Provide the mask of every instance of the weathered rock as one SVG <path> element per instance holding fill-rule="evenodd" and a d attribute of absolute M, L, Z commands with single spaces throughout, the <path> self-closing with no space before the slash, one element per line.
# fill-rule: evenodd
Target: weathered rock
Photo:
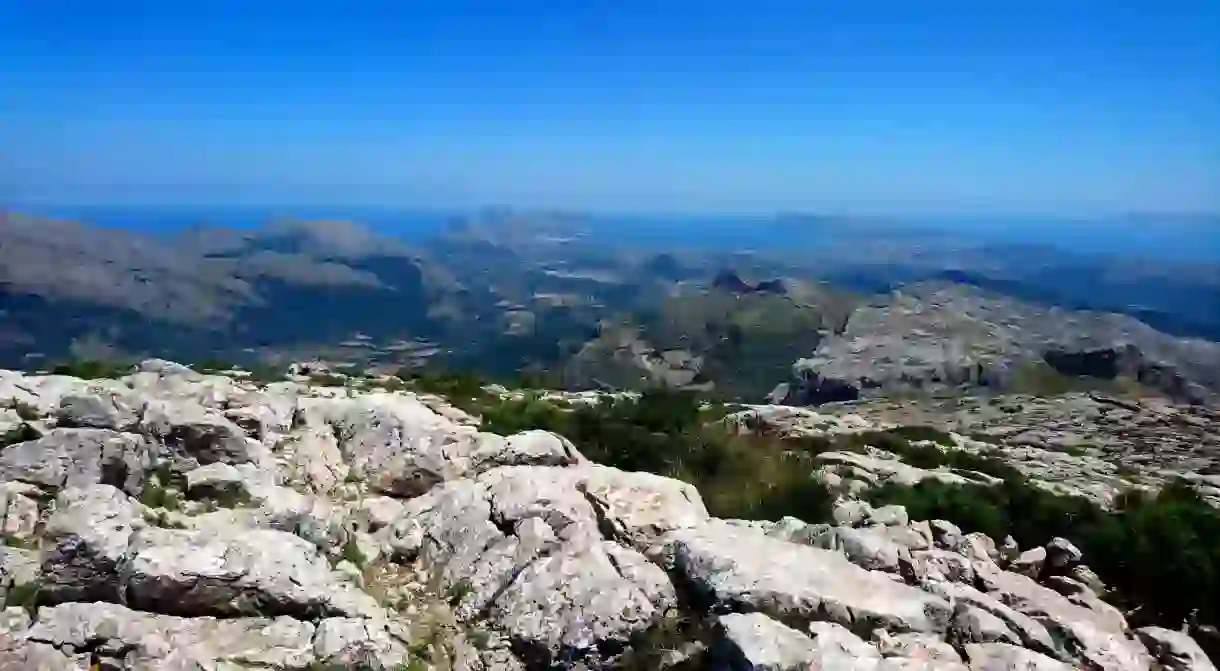
<path fill-rule="evenodd" d="M 63 396 L 60 400 L 56 415 L 58 426 L 106 429 L 121 431 L 130 431 L 138 425 L 142 409 L 142 402 L 135 394 L 98 391 L 94 393 L 73 393 Z"/>
<path fill-rule="evenodd" d="M 496 601 L 491 610 L 491 618 L 509 634 L 527 652 L 525 657 L 541 660 L 569 660 L 606 658 L 620 652 L 633 636 L 646 630 L 658 622 L 666 609 L 676 604 L 674 591 L 663 571 L 635 552 L 608 541 L 586 543 L 572 542 L 527 566 Z"/>
<path fill-rule="evenodd" d="M 28 540 L 34 535 L 40 518 L 39 504 L 29 495 L 35 495 L 40 492 L 37 487 L 17 482 L 0 483 L 0 530 L 8 539 Z"/>
<path fill-rule="evenodd" d="M 961 544 L 963 537 L 961 530 L 955 525 L 950 522 L 943 520 L 931 520 L 929 524 L 931 528 L 932 538 L 933 542 L 937 548 L 944 550 L 957 551 Z"/>
<path fill-rule="evenodd" d="M 663 553 L 672 559 L 676 572 L 720 606 L 734 610 L 769 612 L 788 624 L 799 625 L 813 619 L 828 619 L 865 632 L 879 626 L 894 631 L 945 631 L 951 615 L 949 604 L 936 596 L 902 585 L 881 574 L 860 569 L 835 552 L 770 539 L 760 533 L 714 521 L 701 527 L 671 532 L 662 539 Z"/>
<path fill-rule="evenodd" d="M 102 668 L 161 669 L 229 668 L 242 667 L 304 668 L 313 662 L 313 625 L 290 618 L 242 618 L 219 620 L 210 617 L 182 618 L 134 611 L 115 604 L 97 603 L 68 603 L 40 610 L 38 620 L 27 634 L 29 641 L 49 645 L 72 654 L 85 653 L 103 661 Z"/>
<path fill-rule="evenodd" d="M 1039 652 L 1058 657 L 1061 653 L 1047 628 L 1039 621 L 1006 605 L 995 598 L 965 584 L 946 582 L 926 583 L 925 588 L 955 604 L 955 626 L 951 628 L 950 637 L 962 644 L 970 642 L 962 638 L 977 635 L 985 638 L 990 630 L 992 636 L 997 633 L 1002 634 L 1002 630 L 996 629 L 994 621 L 981 615 L 978 619 L 979 629 L 973 629 L 974 619 L 966 619 L 956 623 L 956 616 L 964 609 L 977 609 L 997 617 L 1006 629 L 1016 635 L 1023 646 Z"/>
<path fill-rule="evenodd" d="M 1080 562 L 1084 555 L 1076 546 L 1066 539 L 1056 537 L 1045 546 L 1046 554 L 1045 569 L 1052 572 L 1059 573 Z"/>
<path fill-rule="evenodd" d="M 1146 669 L 1151 661 L 1142 645 L 1128 637 L 1126 625 L 1119 613 L 1113 610 L 1096 610 L 1073 603 L 1063 596 L 1023 575 L 1005 571 L 979 577 L 989 594 L 1017 611 L 1038 619 L 1056 632 L 1065 641 L 1064 646 L 1080 663 L 1106 669 L 1125 670 Z"/>
<path fill-rule="evenodd" d="M 0 546 L 0 603 L 8 602 L 10 590 L 15 587 L 19 589 L 35 585 L 39 582 L 40 562 L 38 551 Z"/>
<path fill-rule="evenodd" d="M 961 664 L 962 660 L 956 649 L 936 636 L 931 634 L 911 633 L 892 635 L 884 630 L 874 630 L 873 635 L 873 645 L 885 658 L 896 657 L 939 665 Z"/>
<path fill-rule="evenodd" d="M 867 501 L 852 499 L 843 499 L 836 502 L 832 511 L 832 516 L 835 524 L 845 526 L 855 526 L 865 521 L 872 512 L 872 507 Z"/>
<path fill-rule="evenodd" d="M 550 432 L 538 430 L 532 430 L 516 434 L 505 439 L 493 434 L 480 434 L 479 444 L 471 454 L 474 470 L 481 471 L 500 466 L 570 466 L 585 460 L 567 438 Z"/>
<path fill-rule="evenodd" d="M 258 462 L 265 450 L 260 443 L 247 437 L 244 430 L 218 412 L 193 403 L 178 401 L 157 400 L 149 403 L 141 423 L 142 431 L 164 443 L 170 454 L 193 461 L 200 465 L 215 463 L 237 464 Z"/>
<path fill-rule="evenodd" d="M 1168 671 L 1215 671 L 1216 668 L 1201 648 L 1189 635 L 1159 627 L 1146 627 L 1135 630 L 1135 634 L 1146 647 L 1158 664 Z"/>
<path fill-rule="evenodd" d="M 1036 579 L 1041 573 L 1046 561 L 1047 554 L 1045 546 L 1027 550 L 1023 552 L 1010 564 L 1009 569 L 1010 570 L 1030 578 Z"/>
<path fill-rule="evenodd" d="M 721 637 L 716 649 L 720 667 L 735 671 L 803 671 L 824 660 L 820 657 L 812 639 L 804 633 L 790 628 L 764 615 L 756 613 L 742 614 L 722 615 L 718 620 Z"/>
<path fill-rule="evenodd" d="M 26 482 L 53 490 L 69 487 L 84 487 L 95 484 L 108 484 L 134 495 L 139 493 L 145 472 L 150 463 L 150 447 L 140 436 L 101 429 L 75 429 L 65 428 L 52 430 L 38 439 L 4 447 L 0 454 L 0 480 Z"/>
<path fill-rule="evenodd" d="M 868 515 L 866 520 L 868 524 L 888 526 L 906 526 L 909 521 L 906 509 L 902 506 L 898 505 L 888 505 L 872 510 Z"/>
<path fill-rule="evenodd" d="M 343 581 L 309 542 L 282 531 L 235 529 L 226 532 L 147 529 L 133 538 L 125 571 L 127 603 L 143 610 L 187 616 L 291 615 L 305 618 L 324 616 L 377 616 L 381 610 L 372 598 Z"/>
<path fill-rule="evenodd" d="M 407 660 L 407 652 L 403 644 L 391 635 L 384 621 L 358 618 L 327 618 L 318 624 L 313 646 L 313 651 L 319 664 L 348 668 L 393 669 Z"/>
<path fill-rule="evenodd" d="M 119 576 L 134 528 L 143 524 L 138 505 L 122 492 L 108 485 L 93 485 L 83 489 L 71 488 L 61 492 L 55 503 L 55 510 L 48 520 L 44 535 L 46 543 L 42 556 L 41 590 L 44 598 L 51 603 L 66 601 L 118 601 L 123 597 Z"/>
<path fill-rule="evenodd" d="M 967 644 L 965 649 L 971 671 L 1070 671 L 1072 667 L 1049 657 L 1027 649 L 1003 643 Z"/>
<path fill-rule="evenodd" d="M 868 527 L 856 529 L 841 526 L 831 528 L 819 535 L 815 540 L 815 545 L 821 548 L 840 552 L 854 564 L 868 570 L 895 573 L 899 572 L 901 560 L 909 560 L 909 552 L 892 541 L 884 532 L 884 528 Z"/>
<path fill-rule="evenodd" d="M 589 502 L 601 525 L 602 532 L 642 549 L 660 534 L 677 529 L 697 526 L 707 521 L 709 516 L 698 490 L 685 482 L 648 473 L 628 472 L 597 465 L 580 469 L 575 488 Z"/>

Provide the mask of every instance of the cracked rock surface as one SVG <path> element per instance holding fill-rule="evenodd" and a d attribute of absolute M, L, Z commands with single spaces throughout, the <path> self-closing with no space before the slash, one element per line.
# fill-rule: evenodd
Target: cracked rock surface
<path fill-rule="evenodd" d="M 151 360 L 119 380 L 91 380 L 0 371 L 0 400 L 20 401 L 25 418 L 6 411 L 0 418 L 37 434 L 0 448 L 0 509 L 7 546 L 0 548 L 0 669 L 436 669 L 472 671 L 566 669 L 1009 669 L 1214 670 L 1190 636 L 1156 627 L 1131 631 L 1121 613 L 1097 597 L 1102 587 L 1068 541 L 1023 550 L 935 520 L 910 520 L 905 509 L 844 501 L 835 509 L 833 526 L 788 518 L 772 522 L 713 519 L 695 487 L 672 479 L 593 464 L 564 437 L 536 430 L 505 437 L 481 432 L 465 414 L 430 397 L 287 382 L 262 385 Z M 855 477 L 911 479 L 922 475 L 887 462 L 884 455 L 850 455 L 825 463 Z M 841 430 L 865 429 L 878 420 L 843 416 L 830 421 Z"/>

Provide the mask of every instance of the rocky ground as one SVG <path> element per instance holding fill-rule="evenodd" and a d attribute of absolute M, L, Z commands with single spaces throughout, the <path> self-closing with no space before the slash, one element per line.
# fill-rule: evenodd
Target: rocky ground
<path fill-rule="evenodd" d="M 1177 477 L 1191 482 L 1207 499 L 1220 506 L 1220 413 L 1213 407 L 1176 403 L 1160 398 L 1121 398 L 1093 393 L 1074 393 L 1048 397 L 1020 395 L 942 399 L 876 399 L 827 405 L 814 409 L 779 406 L 750 406 L 750 412 L 776 430 L 794 435 L 822 435 L 828 432 L 852 432 L 914 425 L 931 426 L 954 433 L 958 449 L 998 456 L 1055 492 L 1084 496 L 1107 506 L 1120 492 L 1133 488 L 1157 489 Z M 956 481 L 957 475 L 924 473 L 904 465 L 900 482 L 911 483 L 928 476 Z M 893 463 L 894 455 L 880 452 L 882 466 Z M 875 470 L 880 466 L 858 463 L 861 470 Z M 862 460 L 856 454 L 828 459 Z"/>
<path fill-rule="evenodd" d="M 1097 597 L 1102 587 L 1068 539 L 1025 550 L 937 521 L 911 521 L 902 507 L 877 508 L 846 498 L 835 507 L 833 524 L 710 518 L 697 489 L 676 480 L 592 464 L 565 438 L 537 430 L 506 437 L 480 432 L 473 419 L 432 396 L 284 382 L 261 386 L 151 360 L 120 380 L 94 380 L 0 372 L 0 472 L 4 545 L 0 550 L 0 581 L 7 606 L 0 617 L 0 669 L 604 669 L 1161 669 L 1214 669 L 1190 636 L 1158 628 L 1130 629 L 1121 613 Z M 817 420 L 833 431 L 876 421 L 859 414 Z"/>
<path fill-rule="evenodd" d="M 1031 383 L 1026 377 L 1055 373 L 1141 385 L 1178 399 L 1201 403 L 1220 391 L 1220 343 L 1170 336 L 1126 315 L 1048 307 L 958 284 L 932 283 L 911 284 L 852 312 L 843 332 L 825 340 L 809 358 L 799 360 L 793 367 L 793 381 L 772 393 L 775 398 L 798 404 L 817 404 L 875 396 L 975 389 L 980 387 L 1018 389 Z"/>

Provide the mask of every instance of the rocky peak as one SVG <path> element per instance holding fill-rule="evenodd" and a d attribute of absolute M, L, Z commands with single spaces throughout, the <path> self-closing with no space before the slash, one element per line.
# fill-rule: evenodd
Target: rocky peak
<path fill-rule="evenodd" d="M 0 399 L 15 399 L 0 417 L 37 434 L 0 447 L 5 547 L 0 549 L 0 582 L 8 608 L 0 616 L 0 668 L 225 669 L 369 668 L 374 669 L 783 669 L 836 668 L 1213 670 L 1192 637 L 1159 628 L 1131 631 L 1123 614 L 1102 600 L 1081 553 L 1067 538 L 1025 551 L 938 520 L 910 520 L 906 510 L 844 499 L 835 507 L 834 522 L 721 520 L 710 515 L 698 490 L 676 479 L 593 464 L 565 437 L 538 429 L 502 436 L 482 431 L 442 401 L 413 392 L 315 386 L 296 380 L 263 385 L 225 376 L 203 375 L 169 362 L 148 362 L 120 379 L 98 381 L 0 371 Z"/>

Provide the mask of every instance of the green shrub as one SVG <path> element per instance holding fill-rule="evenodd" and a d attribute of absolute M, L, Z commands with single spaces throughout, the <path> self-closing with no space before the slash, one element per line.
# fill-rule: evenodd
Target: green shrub
<path fill-rule="evenodd" d="M 51 370 L 51 374 L 77 377 L 83 379 L 92 379 L 115 378 L 121 377 L 130 373 L 133 366 L 128 362 L 91 360 L 74 360 L 55 365 Z"/>
<path fill-rule="evenodd" d="M 913 487 L 882 487 L 871 492 L 870 499 L 876 504 L 903 504 L 912 519 L 947 519 L 969 532 L 978 531 L 998 539 L 1009 533 L 1024 547 L 1040 546 L 1057 536 L 1068 538 L 1080 547 L 1090 567 L 1111 587 L 1120 606 L 1143 606 L 1133 617 L 1136 622 L 1176 628 L 1196 610 L 1199 622 L 1220 622 L 1220 512 L 1203 500 L 1193 488 L 1183 482 L 1169 485 L 1154 497 L 1134 492 L 1121 496 L 1110 513 L 1086 499 L 1055 494 L 1014 476 L 997 486 L 955 486 L 927 480 Z"/>
<path fill-rule="evenodd" d="M 24 422 L 10 429 L 0 436 L 0 447 L 35 440 L 41 437 L 39 433 L 35 428 Z"/>

